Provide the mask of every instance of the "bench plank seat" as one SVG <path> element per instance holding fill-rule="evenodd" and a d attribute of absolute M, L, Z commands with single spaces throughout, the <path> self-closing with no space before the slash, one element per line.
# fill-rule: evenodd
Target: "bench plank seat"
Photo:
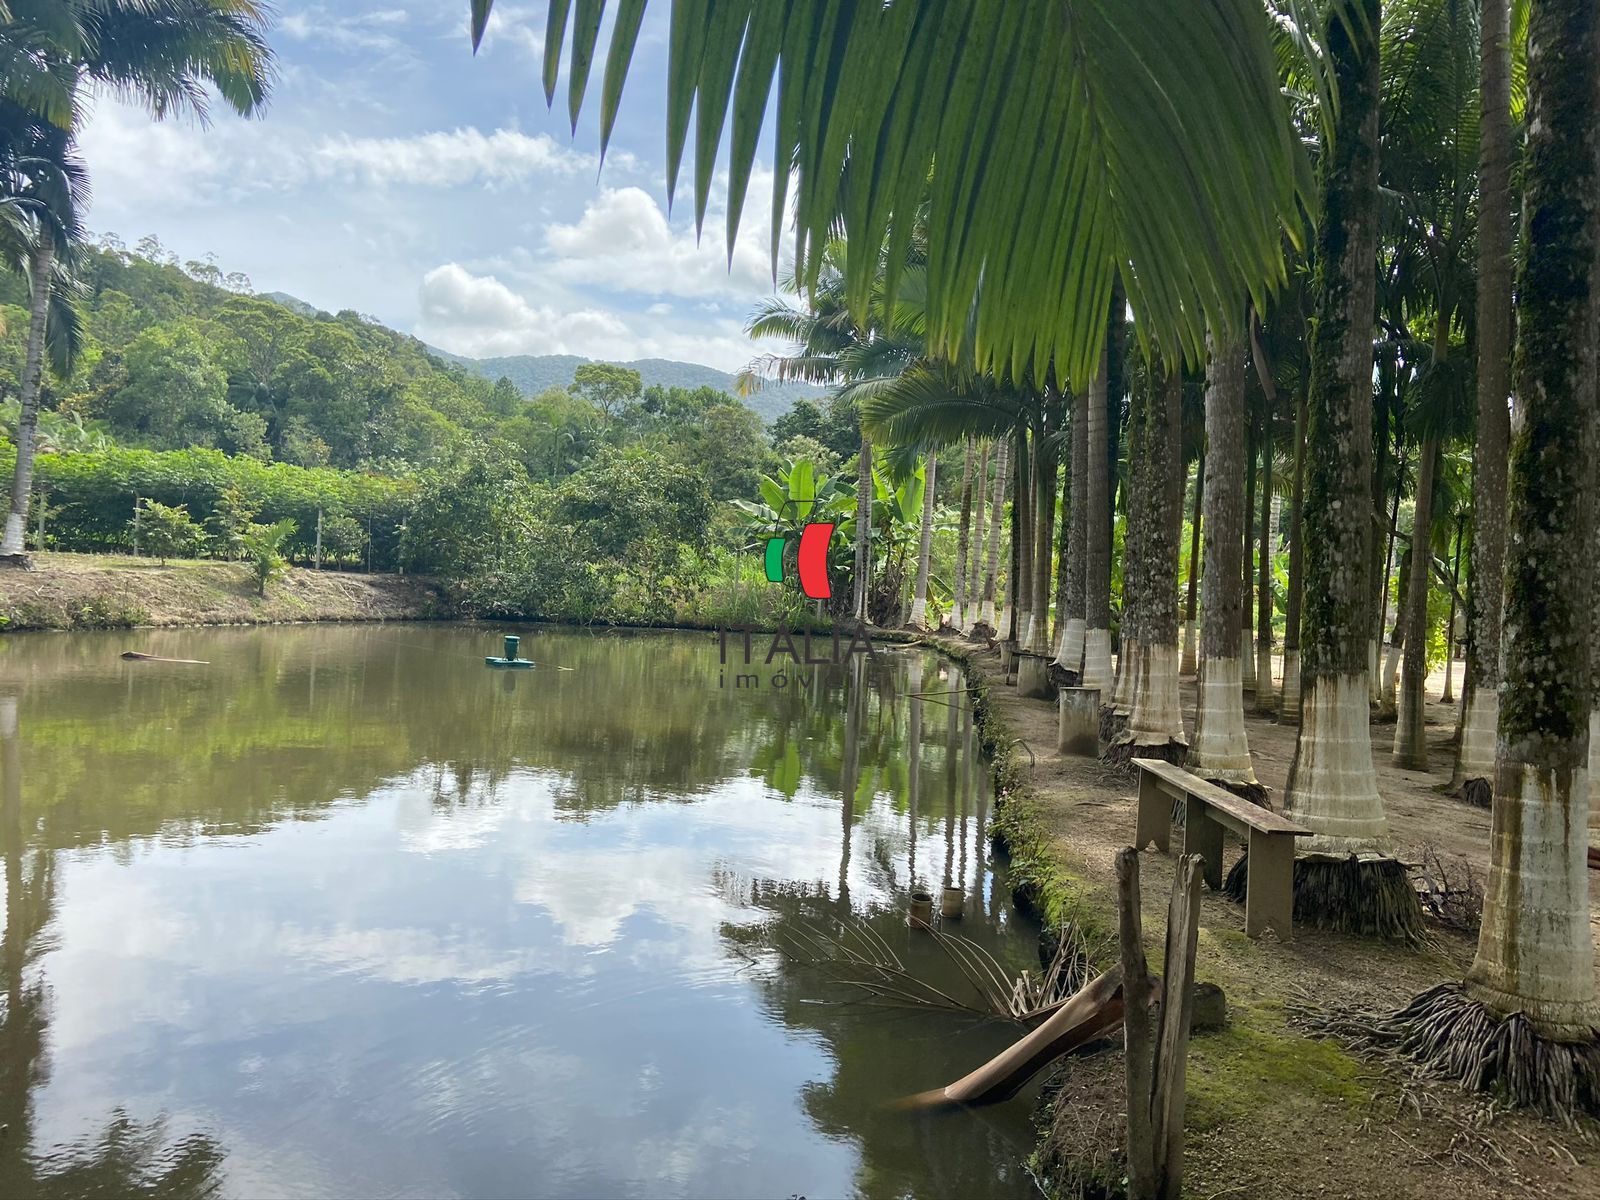
<path fill-rule="evenodd" d="M 1224 831 L 1231 832 L 1246 842 L 1251 860 L 1246 899 L 1246 933 L 1253 938 L 1269 927 L 1286 939 L 1291 932 L 1294 839 L 1313 833 L 1281 815 L 1245 801 L 1220 787 L 1164 760 L 1135 758 L 1140 780 L 1136 825 L 1136 849 L 1153 842 L 1164 853 L 1170 848 L 1173 801 L 1184 806 L 1184 853 L 1197 853 L 1204 859 L 1204 876 L 1210 888 L 1220 889 Z"/>

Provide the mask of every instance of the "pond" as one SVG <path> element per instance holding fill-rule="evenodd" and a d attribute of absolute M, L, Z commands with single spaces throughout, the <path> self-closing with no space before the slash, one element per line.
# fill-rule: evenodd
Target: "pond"
<path fill-rule="evenodd" d="M 884 1003 L 805 949 L 814 934 L 865 921 L 916 975 L 953 994 L 964 986 L 946 954 L 904 920 L 910 886 L 964 889 L 962 932 L 1011 969 L 1037 968 L 1037 927 L 1016 911 L 983 835 L 991 794 L 957 668 L 925 651 L 885 648 L 842 666 L 765 667 L 741 688 L 721 666 L 716 636 L 519 629 L 534 672 L 490 671 L 482 656 L 499 653 L 500 627 L 388 625 L 11 636 L 0 640 L 0 800 L 6 888 L 0 993 L 0 1195 L 153 1194 L 175 1196 L 1030 1196 L 1031 1093 L 977 1113 L 907 1113 L 892 1102 L 962 1076 L 1018 1035 L 1008 1022 Z M 121 661 L 128 649 L 207 665 Z"/>

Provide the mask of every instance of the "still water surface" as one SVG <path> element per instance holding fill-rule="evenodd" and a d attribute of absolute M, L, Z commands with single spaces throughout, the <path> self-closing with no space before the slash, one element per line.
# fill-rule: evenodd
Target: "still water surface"
<path fill-rule="evenodd" d="M 611 635 L 521 630 L 534 673 L 486 671 L 500 630 L 459 626 L 324 627 L 17 636 L 0 641 L 0 833 L 6 875 L 0 957 L 0 1195 L 21 1196 L 1029 1196 L 1030 1094 L 979 1114 L 905 1115 L 888 1102 L 962 1075 L 1017 1035 L 1011 1026 L 942 1013 L 881 1008 L 775 948 L 843 916 L 868 919 L 916 971 L 952 991 L 961 986 L 944 955 L 903 925 L 908 886 L 965 888 L 964 932 L 1013 968 L 1036 966 L 1037 930 L 1014 910 L 981 833 L 990 797 L 957 670 L 921 651 L 886 652 L 856 668 L 803 667 L 813 683 L 756 690 L 731 691 L 712 635 Z M 209 661 L 206 667 L 120 661 L 122 649 Z"/>

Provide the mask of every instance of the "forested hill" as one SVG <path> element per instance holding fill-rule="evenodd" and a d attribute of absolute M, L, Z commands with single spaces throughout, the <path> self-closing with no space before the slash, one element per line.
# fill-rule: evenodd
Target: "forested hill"
<path fill-rule="evenodd" d="M 46 375 L 42 393 L 42 448 L 71 450 L 111 444 L 156 450 L 217 449 L 229 454 L 308 467 L 328 466 L 397 475 L 453 459 L 475 444 L 502 443 L 538 479 L 560 474 L 594 442 L 644 436 L 673 414 L 723 412 L 731 419 L 750 411 L 731 395 L 732 377 L 708 368 L 657 361 L 636 364 L 640 375 L 621 388 L 599 367 L 600 381 L 581 387 L 574 378 L 587 360 L 518 358 L 471 363 L 438 355 L 420 341 L 350 311 L 328 315 L 285 294 L 255 295 L 248 279 L 203 261 L 181 262 L 150 238 L 131 250 L 111 236 L 84 252 L 80 269 L 85 346 L 69 379 Z M 28 323 L 26 282 L 14 272 L 0 275 L 0 434 L 14 421 Z M 758 420 L 747 436 L 764 444 Z M 628 404 L 640 411 L 617 424 Z"/>
<path fill-rule="evenodd" d="M 570 355 L 524 355 L 478 359 L 447 355 L 452 360 L 477 371 L 492 380 L 507 376 L 525 395 L 534 396 L 551 387 L 564 386 L 570 382 L 576 369 L 592 360 Z M 677 387 L 692 390 L 704 387 L 737 395 L 734 375 L 705 365 L 655 358 L 615 363 L 639 373 L 645 386 Z M 805 398 L 814 400 L 826 395 L 826 389 L 806 384 L 766 382 L 759 390 L 744 398 L 744 402 L 770 423 L 790 409 L 796 399 Z"/>

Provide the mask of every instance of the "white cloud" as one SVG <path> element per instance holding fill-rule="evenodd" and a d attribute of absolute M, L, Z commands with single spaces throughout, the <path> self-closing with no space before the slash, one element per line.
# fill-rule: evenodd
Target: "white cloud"
<path fill-rule="evenodd" d="M 573 309 L 533 303 L 493 275 L 476 275 L 457 263 L 447 263 L 426 273 L 419 292 L 418 336 L 451 352 L 476 357 L 522 354 L 574 354 L 589 358 L 624 361 L 652 357 L 701 362 L 732 372 L 749 362 L 756 352 L 736 320 L 681 319 L 677 307 L 656 305 L 650 313 L 623 313 L 593 305 Z"/>
<path fill-rule="evenodd" d="M 674 229 L 656 201 L 639 187 L 604 188 L 599 196 L 589 201 L 577 223 L 549 225 L 544 240 L 554 259 L 548 273 L 562 281 L 651 295 L 692 296 L 735 295 L 745 298 L 771 289 L 771 268 L 761 222 L 747 219 L 742 225 L 730 263 L 726 252 L 721 217 L 708 216 L 705 236 L 697 241 L 692 228 Z"/>
<path fill-rule="evenodd" d="M 487 134 L 471 126 L 453 130 L 383 138 L 342 136 L 323 138 L 310 153 L 311 172 L 321 177 L 353 177 L 372 185 L 413 184 L 441 187 L 459 187 L 482 183 L 493 185 L 522 182 L 536 175 L 593 173 L 598 165 L 594 156 L 563 147 L 546 134 L 528 135 L 512 129 L 497 129 Z"/>

